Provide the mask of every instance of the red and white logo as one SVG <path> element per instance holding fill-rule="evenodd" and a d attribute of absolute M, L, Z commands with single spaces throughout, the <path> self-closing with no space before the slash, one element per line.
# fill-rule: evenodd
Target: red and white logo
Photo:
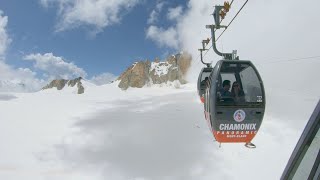
<path fill-rule="evenodd" d="M 237 122 L 242 122 L 245 118 L 246 115 L 244 111 L 240 109 L 236 111 L 235 112 L 233 116 L 234 120 Z"/>

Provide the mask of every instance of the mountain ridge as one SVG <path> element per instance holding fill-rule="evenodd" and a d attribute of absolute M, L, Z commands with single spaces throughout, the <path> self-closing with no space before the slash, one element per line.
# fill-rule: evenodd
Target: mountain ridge
<path fill-rule="evenodd" d="M 85 89 L 81 81 L 82 79 L 82 77 L 80 77 L 73 79 L 69 80 L 63 79 L 57 79 L 53 80 L 48 84 L 41 89 L 43 90 L 48 89 L 57 88 L 57 90 L 62 90 L 66 85 L 70 87 L 74 87 L 76 85 L 77 90 L 77 94 L 83 94 Z"/>
<path fill-rule="evenodd" d="M 191 55 L 184 52 L 182 52 L 175 55 L 168 56 L 165 61 L 159 61 L 159 59 L 156 59 L 152 62 L 148 60 L 144 61 L 139 61 L 134 63 L 130 66 L 121 74 L 117 80 L 120 81 L 118 87 L 124 90 L 128 89 L 130 87 L 141 88 L 146 85 L 167 83 L 177 81 L 182 84 L 187 83 L 185 76 L 188 70 L 191 65 Z"/>
<path fill-rule="evenodd" d="M 159 85 L 162 86 L 165 84 L 170 86 L 172 85 L 177 88 L 182 84 L 187 83 L 185 76 L 188 70 L 191 65 L 191 55 L 185 52 L 181 52 L 174 55 L 169 55 L 165 60 L 161 61 L 157 58 L 154 59 L 154 61 L 147 60 L 143 61 L 143 60 L 135 62 L 124 71 L 118 78 L 113 81 L 110 81 L 110 83 L 116 83 L 117 86 L 123 90 L 130 88 L 141 88 L 145 86 Z M 37 84 L 32 81 L 8 80 L 0 80 L 0 92 L 36 92 L 41 90 L 54 89 L 61 90 L 66 87 L 71 88 L 75 87 L 72 92 L 79 94 L 83 94 L 88 83 L 82 83 L 85 82 L 89 82 L 98 85 L 92 80 L 86 80 L 81 77 L 77 77 L 74 79 L 52 79 L 47 83 L 43 80 Z"/>

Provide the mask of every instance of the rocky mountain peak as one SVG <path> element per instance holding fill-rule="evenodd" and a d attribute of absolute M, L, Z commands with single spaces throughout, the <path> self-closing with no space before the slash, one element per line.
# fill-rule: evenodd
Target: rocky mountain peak
<path fill-rule="evenodd" d="M 73 80 L 60 79 L 53 80 L 48 84 L 41 89 L 43 90 L 48 89 L 57 88 L 57 90 L 62 90 L 66 85 L 70 87 L 74 87 L 76 84 L 77 89 L 78 89 L 77 93 L 80 94 L 84 93 L 84 88 L 81 81 L 82 77 L 77 77 L 79 78 L 71 79 Z"/>
<path fill-rule="evenodd" d="M 136 62 L 132 65 L 123 73 L 122 73 L 118 79 L 120 82 L 118 86 L 122 89 L 125 90 L 131 87 L 135 87 L 140 88 L 148 84 L 160 84 L 170 82 L 177 80 L 182 84 L 186 84 L 186 80 L 184 78 L 191 64 L 191 55 L 185 53 L 181 53 L 167 57 L 166 61 L 161 62 L 158 58 L 151 62 L 149 60 Z"/>

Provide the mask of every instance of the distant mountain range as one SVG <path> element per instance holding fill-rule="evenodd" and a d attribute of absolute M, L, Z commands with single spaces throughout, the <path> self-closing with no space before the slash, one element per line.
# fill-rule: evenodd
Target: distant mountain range
<path fill-rule="evenodd" d="M 82 79 L 82 77 L 79 77 L 71 80 L 59 79 L 51 81 L 49 84 L 42 88 L 42 90 L 50 89 L 55 88 L 58 90 L 62 90 L 65 86 L 72 87 L 78 88 L 77 89 L 77 94 L 83 94 L 84 92 L 84 88 L 81 81 Z"/>
<path fill-rule="evenodd" d="M 173 55 L 167 57 L 165 61 L 160 61 L 158 58 L 153 61 L 145 60 L 147 61 L 139 61 L 134 63 L 121 74 L 115 82 L 118 83 L 118 87 L 124 90 L 128 89 L 130 87 L 141 88 L 145 86 L 150 86 L 156 84 L 161 84 L 174 83 L 184 84 L 186 83 L 185 76 L 191 64 L 191 56 L 187 53 L 182 52 L 177 54 Z M 78 77 L 74 79 L 57 79 L 53 80 L 43 87 L 42 90 L 53 89 L 61 90 L 67 88 L 73 88 L 72 92 L 79 94 L 84 93 L 86 88 L 84 84 L 90 84 L 88 80 L 83 81 L 82 77 Z M 20 81 L 0 80 L 0 92 L 32 92 L 40 90 L 32 88 L 25 83 Z M 89 83 L 82 83 L 87 82 Z"/>

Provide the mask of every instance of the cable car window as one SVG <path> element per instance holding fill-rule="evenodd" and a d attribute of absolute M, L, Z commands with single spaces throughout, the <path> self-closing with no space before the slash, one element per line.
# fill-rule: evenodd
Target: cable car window
<path fill-rule="evenodd" d="M 205 78 L 210 76 L 211 72 L 203 72 L 201 78 L 201 82 L 205 80 Z"/>
<path fill-rule="evenodd" d="M 231 86 L 235 80 L 236 82 L 235 74 L 233 73 L 221 73 L 221 78 L 223 83 L 224 80 L 228 80 L 231 82 Z"/>
<path fill-rule="evenodd" d="M 317 157 L 318 154 L 319 156 L 320 148 L 320 134 L 319 127 L 317 131 L 317 132 L 313 139 L 311 143 L 306 145 L 305 149 L 305 153 L 301 161 L 297 163 L 298 166 L 296 171 L 293 177 L 293 180 L 308 179 L 309 175 L 310 174 Z"/>
<path fill-rule="evenodd" d="M 240 105 L 248 105 L 253 106 L 259 105 L 257 106 L 263 105 L 263 93 L 261 84 L 258 75 L 256 71 L 250 64 L 246 62 L 242 63 L 227 62 L 223 62 L 223 63 L 220 69 L 219 76 L 219 81 L 217 84 L 217 104 L 225 106 L 225 105 L 229 106 Z M 224 88 L 224 84 L 226 85 Z"/>
<path fill-rule="evenodd" d="M 236 81 L 235 73 L 231 73 L 227 71 L 227 73 L 225 73 L 221 72 L 220 74 L 221 82 L 218 83 L 217 94 L 217 99 L 218 103 L 226 105 L 229 104 L 229 105 L 233 102 L 234 102 L 233 98 L 230 91 L 231 85 L 232 83 Z M 228 86 L 225 86 L 224 88 L 224 83 L 227 82 L 228 80 Z"/>
<path fill-rule="evenodd" d="M 248 102 L 257 102 L 259 103 L 263 101 L 262 95 L 262 91 L 260 82 L 255 70 L 250 66 L 247 64 L 246 63 L 247 67 L 240 72 L 240 76 L 242 84 L 242 89 L 245 95 L 245 101 Z"/>

